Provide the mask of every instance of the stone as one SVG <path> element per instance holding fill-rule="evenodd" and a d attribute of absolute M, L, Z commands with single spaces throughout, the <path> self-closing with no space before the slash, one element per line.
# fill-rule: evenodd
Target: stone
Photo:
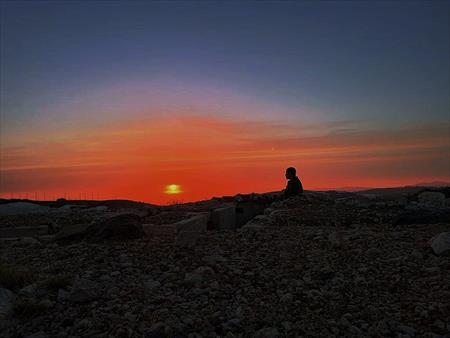
<path fill-rule="evenodd" d="M 33 283 L 33 284 L 26 286 L 22 288 L 18 291 L 18 294 L 21 296 L 29 297 L 31 298 L 35 296 L 36 294 L 37 289 L 37 285 Z"/>
<path fill-rule="evenodd" d="M 202 232 L 196 231 L 185 231 L 183 230 L 178 233 L 175 240 L 175 245 L 182 248 L 193 248 L 197 243 L 199 239 L 202 235 Z"/>
<path fill-rule="evenodd" d="M 250 233 L 257 232 L 261 231 L 265 229 L 265 227 L 264 225 L 247 223 L 240 229 L 240 232 L 247 233 L 245 232 Z"/>
<path fill-rule="evenodd" d="M 283 321 L 281 324 L 285 332 L 288 332 L 292 330 L 292 323 L 289 321 Z"/>
<path fill-rule="evenodd" d="M 450 208 L 445 208 L 441 209 L 414 209 L 406 210 L 397 215 L 393 220 L 393 224 L 396 225 L 422 224 L 430 224 L 443 223 L 450 222 Z"/>
<path fill-rule="evenodd" d="M 280 298 L 280 302 L 284 304 L 288 304 L 292 303 L 292 302 L 294 298 L 292 294 L 291 293 L 287 293 L 283 295 Z"/>
<path fill-rule="evenodd" d="M 397 330 L 403 333 L 407 334 L 411 336 L 414 336 L 416 332 L 417 331 L 413 328 L 409 326 L 403 325 L 398 325 L 397 328 Z"/>
<path fill-rule="evenodd" d="M 235 331 L 239 330 L 239 329 L 241 325 L 241 320 L 238 318 L 232 318 L 222 325 L 226 331 L 227 330 Z"/>
<path fill-rule="evenodd" d="M 264 215 L 269 215 L 276 209 L 271 208 L 268 208 L 264 209 Z"/>
<path fill-rule="evenodd" d="M 376 248 L 370 248 L 366 251 L 366 255 L 370 257 L 379 256 L 381 254 L 381 250 L 380 250 Z"/>
<path fill-rule="evenodd" d="M 81 279 L 76 280 L 74 284 L 70 293 L 70 301 L 74 303 L 83 303 L 98 299 L 101 295 L 102 286 L 96 282 L 86 279 L 79 278 Z"/>
<path fill-rule="evenodd" d="M 436 255 L 445 255 L 450 254 L 450 232 L 444 232 L 439 234 L 432 238 L 429 242 L 431 246 L 431 247 Z"/>
<path fill-rule="evenodd" d="M 199 274 L 207 278 L 213 277 L 215 274 L 214 270 L 211 268 L 207 266 L 201 266 L 194 270 L 194 273 Z"/>
<path fill-rule="evenodd" d="M 70 293 L 63 289 L 59 289 L 58 291 L 57 300 L 60 302 L 68 301 L 70 298 Z"/>
<path fill-rule="evenodd" d="M 106 239 L 123 240 L 142 238 L 145 234 L 143 229 L 141 217 L 139 215 L 132 213 L 125 213 L 102 219 L 101 220 L 90 225 L 86 231 L 85 238 L 91 241 L 101 241 Z"/>
<path fill-rule="evenodd" d="M 253 218 L 258 215 L 264 214 L 265 205 L 260 203 L 256 201 L 244 201 L 237 204 L 235 209 L 236 213 L 236 227 L 240 227 L 246 224 Z"/>
<path fill-rule="evenodd" d="M 415 249 L 413 249 L 411 253 L 411 256 L 417 259 L 423 259 L 423 255 L 419 250 Z"/>
<path fill-rule="evenodd" d="M 193 284 L 200 283 L 200 282 L 212 279 L 215 275 L 214 270 L 209 267 L 205 266 L 202 266 L 190 273 L 186 273 L 184 281 L 187 284 Z"/>
<path fill-rule="evenodd" d="M 41 243 L 38 239 L 31 237 L 23 237 L 25 238 L 21 238 L 21 242 L 24 244 L 31 245 L 40 245 Z"/>
<path fill-rule="evenodd" d="M 77 330 L 83 330 L 89 328 L 91 325 L 91 321 L 89 319 L 85 318 L 79 321 L 74 325 L 74 329 Z"/>
<path fill-rule="evenodd" d="M 207 255 L 209 256 L 204 256 L 202 259 L 205 263 L 209 265 L 214 266 L 221 263 L 224 263 L 226 260 L 223 256 L 219 255 Z"/>
<path fill-rule="evenodd" d="M 48 338 L 52 337 L 48 335 L 44 332 L 40 331 L 35 333 L 34 333 L 30 335 L 28 335 L 24 338 Z"/>
<path fill-rule="evenodd" d="M 236 227 L 236 209 L 235 205 L 230 205 L 225 207 L 214 209 L 211 213 L 211 222 L 214 229 L 225 230 L 234 230 Z"/>
<path fill-rule="evenodd" d="M 279 337 L 279 333 L 277 329 L 272 327 L 267 327 L 269 328 L 263 328 L 257 331 L 253 336 L 253 338 L 277 338 Z"/>
<path fill-rule="evenodd" d="M 328 235 L 328 240 L 331 246 L 331 247 L 336 248 L 340 247 L 342 244 L 342 238 L 338 236 L 337 232 L 335 230 Z"/>
<path fill-rule="evenodd" d="M 272 222 L 270 217 L 266 215 L 257 215 L 248 222 L 247 222 L 245 226 L 248 225 L 260 225 L 267 226 L 271 225 Z"/>
<path fill-rule="evenodd" d="M 56 233 L 55 236 L 54 240 L 57 242 L 63 243 L 67 243 L 74 242 L 82 240 L 85 236 L 88 225 L 67 225 L 69 226 L 64 226 L 61 230 Z"/>
<path fill-rule="evenodd" d="M 144 330 L 144 337 L 149 338 L 162 338 L 166 337 L 166 335 L 165 330 L 166 326 L 164 322 L 156 322 L 158 323 L 154 323 L 150 328 Z"/>
<path fill-rule="evenodd" d="M 216 281 L 213 281 L 210 285 L 211 288 L 214 289 L 218 289 L 220 288 L 220 284 Z"/>
<path fill-rule="evenodd" d="M 9 290 L 4 288 L 0 288 L 0 318 L 3 316 L 7 316 L 11 312 L 15 296 L 13 292 Z"/>
<path fill-rule="evenodd" d="M 147 291 L 152 291 L 160 287 L 161 285 L 161 283 L 160 282 L 156 280 L 151 279 L 144 282 L 144 286 Z"/>
<path fill-rule="evenodd" d="M 0 214 L 3 215 L 8 215 L 29 214 L 45 213 L 51 210 L 49 207 L 43 206 L 37 204 L 26 202 L 12 202 L 14 203 L 10 203 L 2 204 L 0 206 Z"/>

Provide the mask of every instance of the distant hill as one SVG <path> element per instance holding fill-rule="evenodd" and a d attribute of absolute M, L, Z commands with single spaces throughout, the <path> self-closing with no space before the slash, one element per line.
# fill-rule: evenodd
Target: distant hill
<path fill-rule="evenodd" d="M 323 189 L 326 190 L 347 191 L 347 192 L 370 193 L 374 193 L 375 191 L 380 192 L 384 190 L 387 191 L 392 191 L 392 192 L 400 190 L 406 191 L 409 190 L 415 191 L 425 187 L 450 187 L 450 182 L 440 181 L 433 181 L 431 182 L 423 182 L 411 185 L 404 186 L 390 187 L 357 187 L 359 186 L 351 187 L 342 187 L 330 189 Z"/>
<path fill-rule="evenodd" d="M 383 188 L 377 188 L 359 191 L 355 192 L 358 194 L 365 195 L 371 195 L 384 198 L 394 198 L 402 196 L 413 195 L 425 190 L 438 191 L 443 192 L 447 196 L 449 193 L 450 185 L 444 185 L 440 184 L 435 186 L 427 184 L 423 185 L 419 185 L 399 187 Z"/>
<path fill-rule="evenodd" d="M 357 192 L 366 190 L 375 189 L 372 187 L 338 187 L 340 188 L 328 189 L 325 190 L 329 190 L 342 191 L 349 192 Z"/>
<path fill-rule="evenodd" d="M 429 187 L 445 187 L 450 186 L 450 182 L 440 181 L 432 181 L 434 182 L 419 183 L 414 186 Z"/>

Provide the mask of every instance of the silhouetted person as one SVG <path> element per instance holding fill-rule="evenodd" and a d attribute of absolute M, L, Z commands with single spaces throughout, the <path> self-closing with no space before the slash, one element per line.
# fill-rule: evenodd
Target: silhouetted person
<path fill-rule="evenodd" d="M 287 184 L 286 188 L 284 191 L 284 197 L 287 198 L 299 195 L 303 193 L 303 188 L 302 184 L 300 180 L 296 175 L 296 170 L 294 167 L 290 167 L 286 169 L 285 177 L 289 180 Z"/>

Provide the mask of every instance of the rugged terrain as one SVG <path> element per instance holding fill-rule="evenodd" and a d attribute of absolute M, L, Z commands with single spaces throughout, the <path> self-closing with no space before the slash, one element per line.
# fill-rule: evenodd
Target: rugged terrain
<path fill-rule="evenodd" d="M 444 189 L 391 196 L 363 195 L 336 192 L 308 193 L 299 198 L 272 202 L 263 213 L 236 230 L 211 229 L 203 233 L 191 247 L 180 246 L 172 238 L 149 235 L 127 240 L 113 239 L 90 241 L 86 237 L 66 243 L 59 242 L 52 236 L 1 241 L 0 290 L 0 336 L 9 337 L 327 337 L 450 337 L 450 245 L 445 233 L 450 232 L 449 191 Z M 96 222 L 104 217 L 102 208 L 58 213 L 4 215 L 1 219 L 2 228 L 29 224 L 38 225 L 51 222 L 56 233 L 69 224 Z M 225 201 L 229 202 L 229 197 L 183 205 L 164 207 L 141 205 L 132 207 L 149 224 L 177 222 L 189 211 L 204 211 Z M 247 198 L 258 200 L 262 196 L 232 196 L 237 201 Z"/>

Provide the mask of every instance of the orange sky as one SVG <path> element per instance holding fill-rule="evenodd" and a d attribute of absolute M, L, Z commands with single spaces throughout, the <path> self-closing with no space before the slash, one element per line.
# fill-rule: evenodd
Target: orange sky
<path fill-rule="evenodd" d="M 449 180 L 449 125 L 425 125 L 383 130 L 356 128 L 351 123 L 331 124 L 302 124 L 298 122 L 270 122 L 214 117 L 206 115 L 186 116 L 160 117 L 111 122 L 100 126 L 31 133 L 10 136 L 6 147 L 2 146 L 1 191 L 2 197 L 18 196 L 34 198 L 36 192 L 39 198 L 63 196 L 77 198 L 86 196 L 104 199 L 111 198 L 124 198 L 156 203 L 168 203 L 172 201 L 189 201 L 231 194 L 279 190 L 285 187 L 284 170 L 287 166 L 296 166 L 306 189 L 322 189 L 350 186 L 390 186 L 412 184 L 425 181 Z M 169 195 L 163 192 L 168 184 L 181 185 L 182 193 Z"/>

